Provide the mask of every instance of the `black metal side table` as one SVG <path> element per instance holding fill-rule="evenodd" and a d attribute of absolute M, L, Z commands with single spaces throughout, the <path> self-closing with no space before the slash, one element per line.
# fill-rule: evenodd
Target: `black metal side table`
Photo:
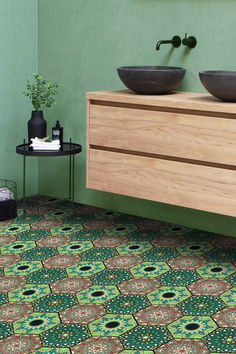
<path fill-rule="evenodd" d="M 52 157 L 65 156 L 69 156 L 69 195 L 68 199 L 72 202 L 74 212 L 74 156 L 82 151 L 82 147 L 80 144 L 72 143 L 70 139 L 70 142 L 66 142 L 62 144 L 61 150 L 54 151 L 52 150 L 32 150 L 29 144 L 24 143 L 16 147 L 16 153 L 23 155 L 23 204 L 24 216 L 26 212 L 25 202 L 26 186 L 25 188 L 26 180 L 26 156 L 45 157 Z"/>

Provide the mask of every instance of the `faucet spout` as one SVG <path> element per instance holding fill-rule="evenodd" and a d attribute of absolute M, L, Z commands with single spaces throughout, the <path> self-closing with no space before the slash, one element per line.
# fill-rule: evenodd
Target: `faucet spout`
<path fill-rule="evenodd" d="M 179 36 L 175 36 L 170 40 L 161 40 L 157 42 L 156 46 L 156 50 L 160 50 L 161 43 L 162 44 L 171 44 L 176 48 L 178 48 L 181 44 L 181 38 Z"/>

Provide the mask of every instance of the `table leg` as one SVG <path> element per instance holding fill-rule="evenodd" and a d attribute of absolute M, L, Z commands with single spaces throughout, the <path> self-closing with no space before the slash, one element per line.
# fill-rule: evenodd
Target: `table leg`
<path fill-rule="evenodd" d="M 69 199 L 71 202 L 71 153 L 69 156 Z"/>
<path fill-rule="evenodd" d="M 75 215 L 75 210 L 74 195 L 74 153 L 72 156 L 72 201 L 73 211 L 73 215 Z"/>
<path fill-rule="evenodd" d="M 25 188 L 26 172 L 26 157 L 24 154 L 23 159 L 23 216 L 25 217 L 26 212 L 26 208 L 25 201 L 26 203 L 25 196 Z"/>

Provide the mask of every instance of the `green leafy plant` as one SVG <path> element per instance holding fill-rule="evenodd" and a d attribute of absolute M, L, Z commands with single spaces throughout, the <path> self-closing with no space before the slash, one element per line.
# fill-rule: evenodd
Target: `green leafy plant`
<path fill-rule="evenodd" d="M 31 84 L 27 78 L 26 90 L 22 93 L 27 97 L 29 97 L 35 110 L 38 111 L 38 110 L 42 110 L 43 107 L 50 107 L 54 104 L 56 103 L 56 97 L 59 93 L 58 88 L 63 85 L 55 83 L 52 83 L 50 79 L 45 79 L 41 76 L 39 74 L 33 73 L 34 82 L 32 83 Z"/>

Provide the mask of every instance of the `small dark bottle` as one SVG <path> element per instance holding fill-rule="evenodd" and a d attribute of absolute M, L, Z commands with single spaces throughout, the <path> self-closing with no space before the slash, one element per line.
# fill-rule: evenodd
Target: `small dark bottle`
<path fill-rule="evenodd" d="M 63 127 L 61 127 L 59 122 L 57 119 L 56 124 L 56 126 L 52 128 L 52 140 L 59 140 L 60 142 L 61 148 L 62 150 L 63 142 Z"/>

